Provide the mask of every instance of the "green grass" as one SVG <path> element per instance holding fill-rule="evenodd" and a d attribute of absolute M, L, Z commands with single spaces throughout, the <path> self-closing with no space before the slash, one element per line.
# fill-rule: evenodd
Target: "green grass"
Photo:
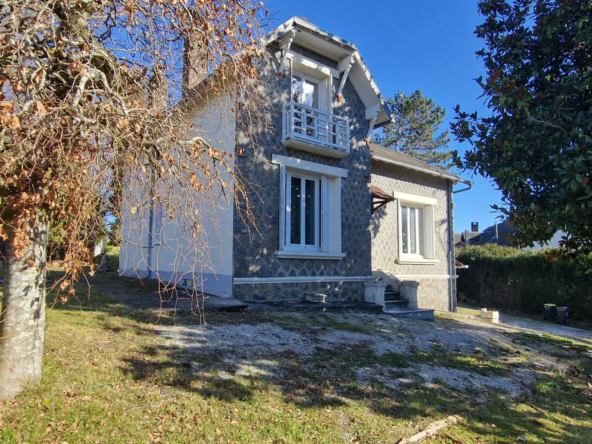
<path fill-rule="evenodd" d="M 320 343 L 310 356 L 297 356 L 287 352 L 277 360 L 282 373 L 271 379 L 254 376 L 222 377 L 227 369 L 219 354 L 189 355 L 177 347 L 165 346 L 154 333 L 154 325 L 172 325 L 173 318 L 151 311 L 129 311 L 97 290 L 80 285 L 78 298 L 49 310 L 48 315 L 43 379 L 40 385 L 28 388 L 12 402 L 0 404 L 0 443 L 7 443 L 131 443 L 159 442 L 164 443 L 345 443 L 391 443 L 418 432 L 431 422 L 453 414 L 464 416 L 465 420 L 424 442 L 447 444 L 456 443 L 517 443 L 517 436 L 524 436 L 531 443 L 592 443 L 592 389 L 589 385 L 592 362 L 588 356 L 589 348 L 553 337 L 530 335 L 501 335 L 485 349 L 476 349 L 471 353 L 449 353 L 436 344 L 427 351 L 416 349 L 410 354 L 387 353 L 379 357 L 365 343 L 333 347 Z M 543 347 L 551 355 L 564 353 L 568 346 L 570 367 L 566 372 L 542 372 L 532 394 L 514 400 L 501 393 L 490 393 L 488 404 L 476 402 L 483 394 L 450 390 L 441 382 L 430 388 L 418 383 L 410 383 L 395 389 L 378 379 L 366 383 L 358 378 L 359 369 L 369 369 L 380 375 L 385 367 L 391 372 L 408 371 L 417 363 L 448 367 L 484 375 L 505 375 L 509 370 L 502 347 L 512 350 L 527 347 L 535 354 Z M 316 330 L 334 329 L 371 334 L 373 326 L 360 326 L 341 317 L 298 316 L 282 313 L 211 313 L 205 319 L 212 325 L 270 322 L 314 336 Z M 177 321 L 186 324 L 203 322 L 198 316 L 177 316 Z M 509 347 L 500 343 L 505 339 L 517 341 Z"/>

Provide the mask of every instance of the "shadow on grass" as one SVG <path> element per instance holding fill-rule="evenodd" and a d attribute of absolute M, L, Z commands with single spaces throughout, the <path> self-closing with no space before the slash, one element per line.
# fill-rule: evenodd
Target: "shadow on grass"
<path fill-rule="evenodd" d="M 271 390 L 277 391 L 285 402 L 300 408 L 331 408 L 357 403 L 380 415 L 397 420 L 422 420 L 471 411 L 470 420 L 458 428 L 460 432 L 494 436 L 501 442 L 515 442 L 517 436 L 529 433 L 549 442 L 590 442 L 590 425 L 571 424 L 569 418 L 589 418 L 592 414 L 590 393 L 566 381 L 583 375 L 565 375 L 535 389 L 530 399 L 502 399 L 499 393 L 489 393 L 489 402 L 484 406 L 474 400 L 485 395 L 457 392 L 437 382 L 428 387 L 416 381 L 393 384 L 413 364 L 419 363 L 446 367 L 483 375 L 505 375 L 508 370 L 496 361 L 478 353 L 473 356 L 448 351 L 443 347 L 433 347 L 431 351 L 414 350 L 409 354 L 386 353 L 378 356 L 367 343 L 318 346 L 308 355 L 299 355 L 292 350 L 282 351 L 270 349 L 263 362 L 253 357 L 228 356 L 225 350 L 208 350 L 204 353 L 192 353 L 161 342 L 155 342 L 132 351 L 121 362 L 121 371 L 135 380 L 198 394 L 206 398 L 212 397 L 224 402 L 251 401 Z M 119 291 L 136 291 L 138 297 L 155 291 L 154 285 L 143 287 L 125 280 L 106 278 L 100 281 L 96 288 L 91 290 L 89 299 L 83 297 L 54 307 L 58 310 L 93 311 L 102 328 L 116 334 L 131 330 L 137 335 L 155 337 L 154 326 L 180 324 L 187 326 L 204 325 L 203 317 L 181 313 L 173 314 L 146 310 L 130 310 L 120 305 L 101 291 L 108 284 L 119 286 Z M 214 325 L 273 322 L 282 327 L 281 322 L 262 313 L 208 313 L 207 322 Z M 507 337 L 517 345 L 562 350 L 572 342 L 556 338 L 506 332 Z M 369 369 L 382 378 L 360 378 L 359 371 Z M 300 334 L 313 337 L 318 334 L 303 326 L 298 326 Z M 464 325 L 454 319 L 445 321 L 451 330 Z M 470 329 L 484 333 L 490 331 L 491 327 L 474 325 Z M 550 413 L 544 415 L 529 406 L 530 402 Z M 575 351 L 577 357 L 588 348 L 577 345 Z M 194 336 L 187 335 L 185 342 L 195 340 Z M 538 376 L 543 379 L 550 378 L 541 371 Z M 252 373 L 241 371 L 244 367 L 250 368 Z"/>

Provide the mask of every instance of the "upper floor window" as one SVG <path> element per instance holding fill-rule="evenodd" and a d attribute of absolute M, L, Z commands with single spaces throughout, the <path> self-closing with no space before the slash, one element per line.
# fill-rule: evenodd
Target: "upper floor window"
<path fill-rule="evenodd" d="M 292 100 L 298 103 L 317 109 L 319 108 L 319 96 L 320 86 L 319 81 L 308 78 L 300 74 L 295 73 L 292 77 Z"/>
<path fill-rule="evenodd" d="M 332 114 L 333 80 L 332 70 L 300 56 L 293 54 L 295 58 L 299 57 L 300 61 L 294 60 L 290 67 L 289 100 L 282 107 L 282 143 L 289 148 L 297 149 L 337 158 L 346 156 L 350 152 L 349 122 L 348 118 Z"/>

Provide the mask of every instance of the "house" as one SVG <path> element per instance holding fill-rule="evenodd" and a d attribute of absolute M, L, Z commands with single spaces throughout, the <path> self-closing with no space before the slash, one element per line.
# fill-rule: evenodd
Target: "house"
<path fill-rule="evenodd" d="M 217 203 L 218 218 L 217 230 L 212 225 L 210 269 L 193 268 L 191 258 L 179 260 L 182 241 L 171 226 L 157 241 L 148 236 L 135 237 L 131 219 L 123 221 L 123 239 L 119 269 L 124 275 L 170 279 L 195 286 L 210 294 L 253 301 L 300 302 L 306 293 L 323 293 L 331 301 L 369 301 L 385 305 L 384 298 L 407 299 L 409 306 L 452 311 L 456 302 L 453 239 L 453 186 L 466 180 L 400 153 L 369 143 L 372 132 L 388 123 L 392 116 L 356 46 L 325 31 L 302 18 L 294 17 L 266 36 L 264 51 L 259 60 L 261 72 L 267 73 L 272 106 L 270 130 L 261 134 L 256 151 L 240 133 L 241 123 L 227 105 L 214 107 L 206 103 L 195 118 L 196 127 L 206 128 L 209 137 L 219 141 L 226 150 L 235 154 L 233 168 L 257 190 L 250 199 L 253 223 L 240 215 L 242 202 Z M 225 112 L 228 124 L 215 126 L 212 122 Z M 146 257 L 138 253 L 144 248 L 152 252 Z M 137 214 L 148 225 L 150 216 Z"/>
<path fill-rule="evenodd" d="M 454 244 L 456 248 L 466 246 L 471 244 L 472 239 L 482 234 L 484 232 L 479 231 L 479 224 L 474 222 L 471 225 L 471 230 L 466 229 L 461 233 L 454 233 Z"/>
<path fill-rule="evenodd" d="M 506 222 L 501 222 L 493 225 L 482 231 L 472 231 L 466 230 L 461 234 L 455 234 L 455 247 L 462 247 L 470 245 L 479 245 L 494 244 L 511 247 L 512 243 L 511 241 L 516 232 L 515 228 Z M 531 247 L 523 248 L 527 250 L 539 250 L 543 248 L 555 247 L 559 247 L 561 239 L 564 235 L 564 231 L 558 230 L 550 240 L 548 244 L 542 244 L 537 242 Z"/>
<path fill-rule="evenodd" d="M 511 238 L 517 230 L 506 223 L 497 223 L 489 227 L 482 231 L 471 232 L 465 231 L 463 234 L 463 238 L 457 246 L 478 245 L 483 245 L 491 243 L 504 246 L 511 246 Z"/>

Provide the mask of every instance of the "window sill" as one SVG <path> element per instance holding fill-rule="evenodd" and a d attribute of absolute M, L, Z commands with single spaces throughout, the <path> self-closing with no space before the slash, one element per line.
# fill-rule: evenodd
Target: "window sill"
<path fill-rule="evenodd" d="M 343 259 L 346 255 L 345 253 L 325 252 L 306 251 L 286 250 L 277 250 L 275 253 L 278 258 L 283 259 L 317 259 L 334 260 L 338 260 Z"/>
<path fill-rule="evenodd" d="M 415 258 L 398 258 L 394 261 L 398 264 L 407 265 L 431 265 L 439 263 L 439 260 L 435 259 Z"/>

